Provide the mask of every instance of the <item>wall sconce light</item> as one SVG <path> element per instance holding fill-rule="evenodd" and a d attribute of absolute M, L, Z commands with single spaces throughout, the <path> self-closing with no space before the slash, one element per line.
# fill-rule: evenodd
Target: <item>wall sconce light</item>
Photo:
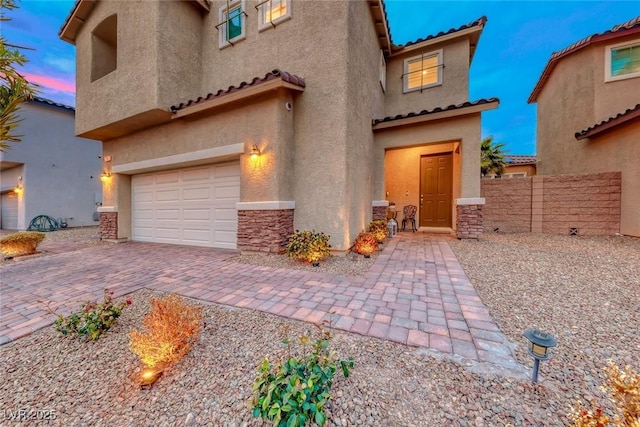
<path fill-rule="evenodd" d="M 14 192 L 17 194 L 22 194 L 23 190 L 23 187 L 22 176 L 19 176 L 17 182 L 15 189 L 14 187 Z"/>
<path fill-rule="evenodd" d="M 104 170 L 100 176 L 101 181 L 104 182 L 108 181 L 111 177 L 111 173 L 105 170 Z"/>
<path fill-rule="evenodd" d="M 250 154 L 251 159 L 254 160 L 258 158 L 260 154 L 260 151 L 256 144 L 253 144 Z"/>
<path fill-rule="evenodd" d="M 550 347 L 555 347 L 557 343 L 556 339 L 547 333 L 536 329 L 528 329 L 522 335 L 529 340 L 530 344 L 528 349 L 529 353 L 534 359 L 534 365 L 532 379 L 532 383 L 536 383 L 538 379 L 539 363 L 550 358 L 548 351 Z"/>

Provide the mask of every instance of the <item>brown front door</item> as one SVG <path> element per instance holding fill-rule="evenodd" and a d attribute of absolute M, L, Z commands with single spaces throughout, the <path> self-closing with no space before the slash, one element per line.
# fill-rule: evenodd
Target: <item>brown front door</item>
<path fill-rule="evenodd" d="M 452 227 L 452 154 L 441 154 L 421 157 L 419 226 L 430 227 Z"/>

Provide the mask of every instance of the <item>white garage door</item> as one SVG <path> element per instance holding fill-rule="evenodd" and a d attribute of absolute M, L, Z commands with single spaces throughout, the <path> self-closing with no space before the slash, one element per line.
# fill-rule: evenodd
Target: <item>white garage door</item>
<path fill-rule="evenodd" d="M 13 192 L 1 194 L 1 222 L 0 227 L 3 229 L 16 230 L 18 227 L 18 195 Z"/>
<path fill-rule="evenodd" d="M 236 249 L 237 219 L 236 204 L 239 200 L 240 190 L 240 162 L 234 162 L 134 175 L 132 179 L 132 239 L 136 241 L 155 242 Z"/>

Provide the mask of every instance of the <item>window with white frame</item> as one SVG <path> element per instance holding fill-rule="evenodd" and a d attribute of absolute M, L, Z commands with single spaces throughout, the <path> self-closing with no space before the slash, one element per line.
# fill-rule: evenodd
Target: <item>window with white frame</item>
<path fill-rule="evenodd" d="M 278 24 L 291 18 L 291 0 L 260 0 L 257 6 L 258 12 L 259 25 L 258 26 L 260 31 L 274 27 Z"/>
<path fill-rule="evenodd" d="M 423 54 L 410 58 L 404 60 L 403 87 L 403 92 L 410 92 L 443 84 L 442 83 L 442 48 L 440 50 Z"/>
<path fill-rule="evenodd" d="M 384 53 L 381 49 L 380 52 L 380 69 L 379 71 L 380 75 L 379 77 L 381 86 L 384 92 L 385 90 L 386 92 L 386 62 L 384 57 Z"/>
<path fill-rule="evenodd" d="M 234 0 L 228 2 L 219 9 L 219 23 L 216 27 L 219 35 L 219 47 L 221 48 L 229 46 L 244 39 L 246 30 L 245 19 L 246 15 L 245 8 L 245 0 Z"/>
<path fill-rule="evenodd" d="M 624 43 L 605 47 L 605 81 L 611 81 L 640 76 L 640 39 Z"/>

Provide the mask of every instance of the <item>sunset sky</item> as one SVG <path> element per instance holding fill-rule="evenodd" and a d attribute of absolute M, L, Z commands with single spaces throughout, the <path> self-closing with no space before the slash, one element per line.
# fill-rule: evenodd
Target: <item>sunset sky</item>
<path fill-rule="evenodd" d="M 497 142 L 504 142 L 510 154 L 535 154 L 535 105 L 528 105 L 526 101 L 552 52 L 559 50 L 591 34 L 602 32 L 640 15 L 640 3 L 636 1 L 424 1 L 387 0 L 386 5 L 393 42 L 400 44 L 466 24 L 486 14 L 488 20 L 471 67 L 470 86 L 470 101 L 491 97 L 500 97 L 500 109 L 483 113 L 483 137 L 492 135 Z M 75 47 L 58 39 L 58 32 L 74 4 L 74 0 L 23 0 L 17 4 L 21 7 L 8 14 L 12 21 L 2 24 L 2 33 L 9 43 L 36 49 L 22 51 L 30 61 L 22 71 L 27 79 L 41 86 L 40 96 L 69 105 L 75 105 Z M 240 81 L 254 76 L 238 76 Z"/>

